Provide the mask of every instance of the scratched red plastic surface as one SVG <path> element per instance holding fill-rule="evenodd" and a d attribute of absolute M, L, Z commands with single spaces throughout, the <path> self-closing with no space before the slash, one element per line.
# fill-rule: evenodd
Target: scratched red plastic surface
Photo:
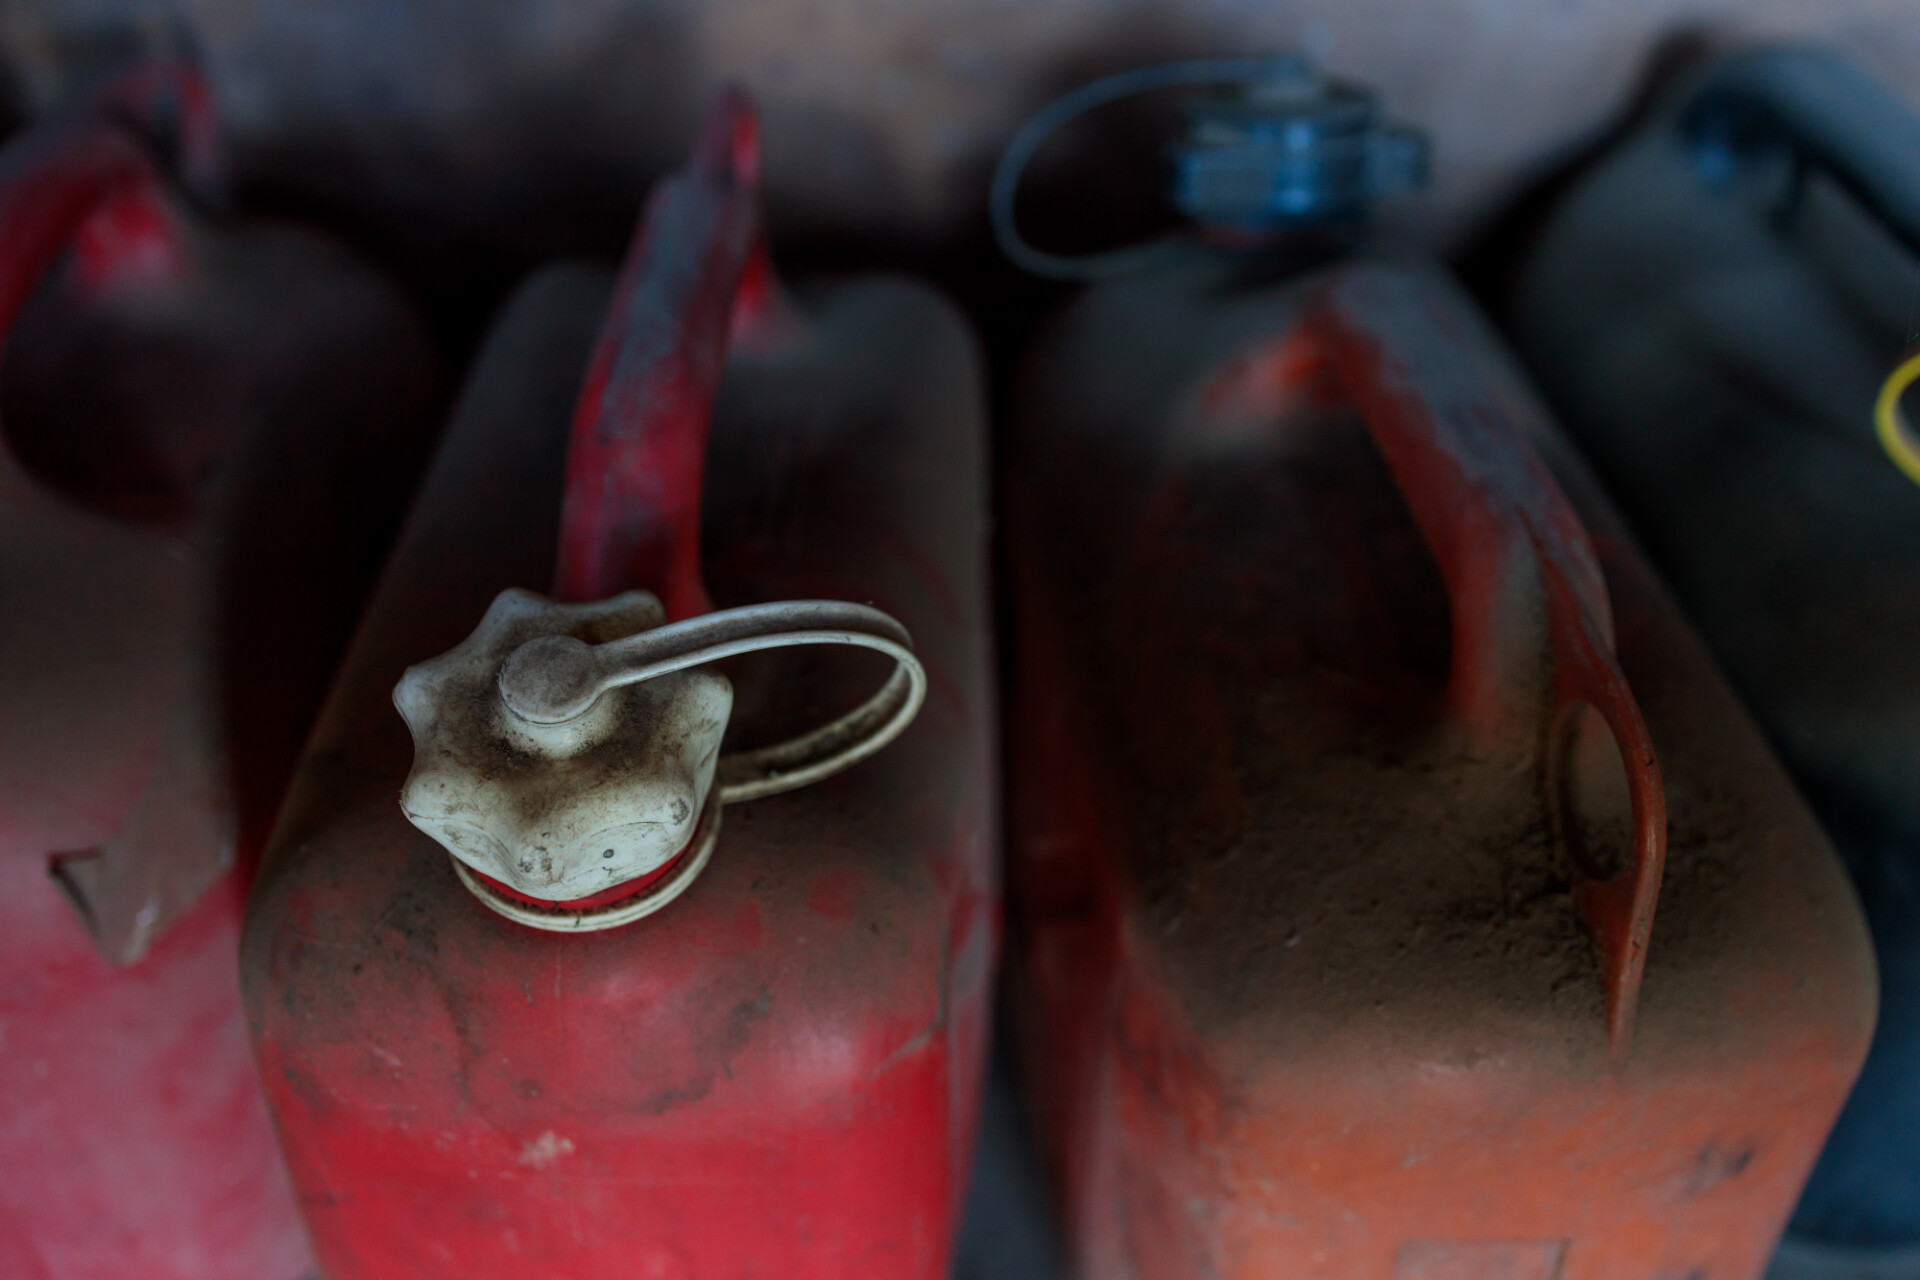
<path fill-rule="evenodd" d="M 0 1099 L 0 1274 L 11 1280 L 295 1280 L 310 1267 L 247 1049 L 234 969 L 242 901 L 236 877 L 215 890 L 133 969 L 116 969 L 101 956 L 38 858 L 14 857 L 17 846 L 0 831 Z"/>

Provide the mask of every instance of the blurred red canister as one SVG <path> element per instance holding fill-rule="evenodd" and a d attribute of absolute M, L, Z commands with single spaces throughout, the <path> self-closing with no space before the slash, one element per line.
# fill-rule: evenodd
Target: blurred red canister
<path fill-rule="evenodd" d="M 1096 1280 L 1277 1276 L 1414 1280 L 1749 1280 L 1759 1274 L 1861 1061 L 1874 1020 L 1873 972 L 1858 908 L 1830 849 L 1768 750 L 1470 304 L 1435 272 L 1353 259 L 1312 272 L 1221 253 L 1103 283 L 1077 301 L 1033 359 L 1016 418 L 1007 484 L 1013 642 L 1010 751 L 1016 968 L 1025 1042 L 1081 1273 Z"/>
<path fill-rule="evenodd" d="M 409 305 L 386 281 L 334 244 L 287 225 L 202 216 L 134 132 L 98 113 L 26 131 L 0 151 L 0 426 L 0 725 L 0 1271 L 13 1280 L 295 1280 L 311 1267 L 248 1056 L 234 965 L 249 869 L 430 440 L 434 378 L 429 336 Z M 126 83 L 121 104 L 174 84 L 193 146 L 209 141 L 204 87 L 190 77 L 143 73 Z"/>

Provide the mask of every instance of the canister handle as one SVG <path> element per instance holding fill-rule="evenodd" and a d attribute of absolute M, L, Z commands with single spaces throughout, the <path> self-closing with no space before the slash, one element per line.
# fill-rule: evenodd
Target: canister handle
<path fill-rule="evenodd" d="M 201 208 L 215 213 L 226 212 L 231 178 L 229 160 L 211 87 L 198 66 L 190 59 L 162 57 L 143 61 L 109 81 L 95 98 L 94 113 L 121 120 L 158 149 L 169 175 Z"/>
<path fill-rule="evenodd" d="M 903 732 L 924 702 L 926 679 L 904 626 L 875 608 L 835 601 L 780 601 L 715 613 L 700 571 L 700 527 L 705 457 L 713 405 L 729 345 L 743 331 L 769 318 L 776 293 L 759 209 L 759 122 L 749 98 L 736 89 L 722 95 L 686 170 L 662 182 L 648 202 L 636 244 L 624 265 L 575 410 L 554 595 L 562 601 L 596 600 L 637 587 L 658 595 L 670 625 L 592 649 L 596 685 L 558 718 L 582 713 L 605 689 L 752 650 L 837 642 L 877 649 L 896 659 L 896 671 L 873 698 L 842 717 L 787 742 L 720 758 L 721 800 L 739 802 L 810 784 L 870 756 Z M 531 679 L 516 679 L 514 662 L 502 672 L 502 694 L 513 708 L 515 688 L 530 690 L 551 675 L 550 648 L 515 659 Z"/>
<path fill-rule="evenodd" d="M 8 145 L 0 154 L 0 350 L 39 281 L 90 218 L 126 194 L 159 186 L 159 175 L 145 152 L 121 129 L 104 120 L 88 119 L 36 131 Z M 0 477 L 16 482 L 25 482 L 16 459 L 0 441 Z"/>
<path fill-rule="evenodd" d="M 1548 791 L 1563 840 L 1568 839 L 1564 738 L 1583 704 L 1604 719 L 1624 766 L 1632 813 L 1632 833 L 1621 867 L 1606 875 L 1574 858 L 1575 905 L 1601 952 L 1610 1048 L 1618 1058 L 1627 1054 L 1665 858 L 1666 816 L 1661 776 L 1644 719 L 1615 654 L 1604 578 L 1584 528 L 1527 437 L 1545 430 L 1532 403 L 1502 392 L 1506 375 L 1489 364 L 1492 337 L 1437 279 L 1375 264 L 1341 269 L 1313 302 L 1300 333 L 1309 360 L 1333 372 L 1361 413 L 1445 579 L 1452 610 L 1453 656 L 1447 696 L 1475 740 L 1496 751 L 1518 742 L 1549 772 Z"/>
<path fill-rule="evenodd" d="M 753 650 L 824 642 L 880 649 L 896 660 L 896 671 L 872 698 L 844 716 L 787 742 L 720 758 L 721 800 L 735 803 L 809 785 L 872 755 L 904 731 L 924 701 L 927 680 L 905 627 L 877 609 L 836 601 L 780 601 L 714 613 L 701 573 L 699 536 L 706 447 L 714 400 L 731 340 L 769 318 L 777 304 L 759 206 L 759 123 L 744 92 L 724 92 L 685 171 L 662 182 L 649 201 L 637 242 L 624 265 L 579 398 L 572 431 L 555 596 L 562 600 L 594 600 L 637 587 L 659 596 L 670 625 L 592 649 L 596 686 L 560 717 L 580 713 L 605 689 Z M 512 663 L 502 674 L 502 692 L 511 707 L 516 685 Z"/>
<path fill-rule="evenodd" d="M 1711 179 L 1752 151 L 1785 148 L 1799 161 L 1826 171 L 1913 253 L 1920 254 L 1920 170 L 1913 161 L 1920 152 L 1920 117 L 1882 86 L 1830 51 L 1815 48 L 1786 47 L 1755 50 L 1727 59 L 1710 71 L 1689 94 L 1678 115 L 1678 129 L 1694 150 L 1695 168 Z"/>
<path fill-rule="evenodd" d="M 224 174 L 220 138 L 208 86 L 196 68 L 183 62 L 145 63 L 113 79 L 94 101 L 66 122 L 41 126 L 10 141 L 0 153 L 0 345 L 43 275 L 90 219 L 120 198 L 133 193 L 158 194 L 166 184 L 150 153 L 127 131 L 150 129 L 171 112 L 184 176 L 211 195 Z"/>
<path fill-rule="evenodd" d="M 1693 169 L 1710 184 L 1726 180 L 1750 154 L 1787 150 L 1798 167 L 1814 166 L 1826 172 L 1912 254 L 1920 254 L 1920 174 L 1912 159 L 1920 153 L 1920 117 L 1878 83 L 1835 54 L 1817 48 L 1790 47 L 1755 50 L 1726 60 L 1713 69 L 1689 92 L 1677 115 L 1677 129 L 1690 147 Z M 1903 392 L 1920 376 L 1920 359 L 1909 351 L 1882 387 L 1873 409 L 1874 430 L 1885 453 L 1908 479 L 1920 484 L 1920 436 L 1900 409 Z"/>
<path fill-rule="evenodd" d="M 758 122 L 744 95 L 730 90 L 715 110 L 687 168 L 659 182 L 648 200 L 635 244 L 624 263 L 578 399 L 571 431 L 554 595 L 565 602 L 596 601 L 639 586 L 659 596 L 672 622 L 711 610 L 700 567 L 700 514 L 708 430 L 738 302 L 765 274 L 758 186 Z"/>

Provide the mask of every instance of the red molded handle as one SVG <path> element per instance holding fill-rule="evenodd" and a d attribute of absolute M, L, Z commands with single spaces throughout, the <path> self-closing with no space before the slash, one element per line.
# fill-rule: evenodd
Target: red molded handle
<path fill-rule="evenodd" d="M 168 155 L 175 179 L 198 199 L 224 206 L 228 176 L 227 158 L 211 89 L 200 70 L 188 60 L 161 58 L 139 64 L 108 82 L 95 101 L 96 112 L 124 117 L 151 141 L 172 143 Z"/>
<path fill-rule="evenodd" d="M 180 243 L 165 202 L 162 178 L 145 151 L 120 128 L 104 119 L 92 118 L 33 130 L 0 150 L 0 353 L 26 301 L 49 268 L 72 245 L 82 287 L 103 287 L 129 266 L 138 272 L 157 262 L 170 272 L 180 258 Z M 0 484 L 17 487 L 31 484 L 9 448 L 0 442 Z"/>
<path fill-rule="evenodd" d="M 172 61 L 144 64 L 116 78 L 80 116 L 70 122 L 37 128 L 0 149 L 0 343 L 43 274 L 71 243 L 78 247 L 85 281 L 101 285 L 128 264 L 138 269 L 157 254 L 173 264 L 181 246 L 166 206 L 164 179 L 147 152 L 111 116 L 124 114 L 136 125 L 149 125 L 170 103 L 177 117 L 182 162 L 195 177 L 216 178 L 220 159 L 218 129 L 207 85 L 195 68 Z"/>
<path fill-rule="evenodd" d="M 687 169 L 659 183 L 648 204 L 621 274 L 574 413 L 554 595 L 567 602 L 598 600 L 638 586 L 659 595 L 671 622 L 711 611 L 700 570 L 699 532 L 706 437 L 738 301 L 749 301 L 766 287 L 758 201 L 758 123 L 745 95 L 731 90 L 723 96 Z"/>
<path fill-rule="evenodd" d="M 0 341 L 4 339 L 40 278 L 90 219 L 127 195 L 156 193 L 161 179 L 143 150 L 117 127 L 97 119 L 35 131 L 0 152 Z"/>
<path fill-rule="evenodd" d="M 1628 1050 L 1666 851 L 1664 788 L 1646 724 L 1612 648 L 1612 627 L 1603 575 L 1582 524 L 1528 439 L 1537 409 L 1503 394 L 1494 341 L 1465 303 L 1431 277 L 1364 264 L 1337 272 L 1311 306 L 1294 352 L 1334 372 L 1363 416 L 1439 566 L 1452 604 L 1453 656 L 1449 701 L 1478 741 L 1495 750 L 1518 747 L 1554 767 L 1560 754 L 1549 741 L 1583 702 L 1605 719 L 1624 764 L 1632 811 L 1632 835 L 1622 868 L 1603 880 L 1575 863 L 1575 903 L 1602 954 L 1610 1046 L 1617 1057 Z"/>

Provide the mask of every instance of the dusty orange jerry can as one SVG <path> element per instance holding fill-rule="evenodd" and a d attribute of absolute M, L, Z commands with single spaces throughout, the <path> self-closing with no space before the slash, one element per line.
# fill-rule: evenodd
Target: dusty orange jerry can
<path fill-rule="evenodd" d="M 1302 1280 L 1749 1280 L 1758 1274 L 1861 1061 L 1873 1023 L 1873 971 L 1858 909 L 1834 856 L 1763 743 L 1469 302 L 1432 271 L 1351 259 L 1310 272 L 1254 248 L 1169 262 L 1096 287 L 1076 302 L 1034 356 L 1016 406 L 1006 483 L 1012 641 L 1009 742 L 1015 975 L 1024 1047 L 1080 1273 L 1098 1280 L 1289 1276 Z M 1259 246 L 1246 222 L 1213 238 Z"/>
<path fill-rule="evenodd" d="M 1880 1025 L 1860 1078 L 1803 1195 L 1774 1266 L 1773 1277 L 1920 1277 L 1920 671 L 1912 657 L 1920 620 L 1920 446 L 1897 409 L 1920 367 L 1911 357 L 1920 231 L 1920 114 L 1840 58 L 1816 49 L 1784 47 L 1743 52 L 1704 69 L 1560 198 L 1515 279 L 1510 324 L 1521 353 L 1833 838 L 1864 902 L 1881 981 Z"/>
<path fill-rule="evenodd" d="M 288 224 L 202 216 L 141 138 L 100 115 L 89 115 L 22 133 L 0 151 L 0 576 L 0 1276 L 13 1280 L 300 1280 L 311 1267 L 249 1057 L 234 967 L 250 866 L 433 435 L 434 360 L 424 323 L 388 281 L 336 245 Z M 203 87 L 187 76 L 177 91 L 195 105 Z"/>
<path fill-rule="evenodd" d="M 692 166 L 657 189 L 618 283 L 586 269 L 557 269 L 525 285 L 488 344 L 300 771 L 249 910 L 242 978 L 265 1086 L 323 1273 L 330 1280 L 705 1280 L 757 1276 L 934 1280 L 944 1274 L 970 1157 L 998 923 L 991 854 L 996 831 L 985 597 L 984 428 L 979 368 L 966 327 L 948 305 L 917 286 L 869 279 L 788 300 L 759 247 L 754 124 L 738 101 L 722 109 Z M 871 647 L 751 656 L 717 674 L 712 660 L 778 643 Z M 557 603 L 523 589 L 553 581 Z"/>

